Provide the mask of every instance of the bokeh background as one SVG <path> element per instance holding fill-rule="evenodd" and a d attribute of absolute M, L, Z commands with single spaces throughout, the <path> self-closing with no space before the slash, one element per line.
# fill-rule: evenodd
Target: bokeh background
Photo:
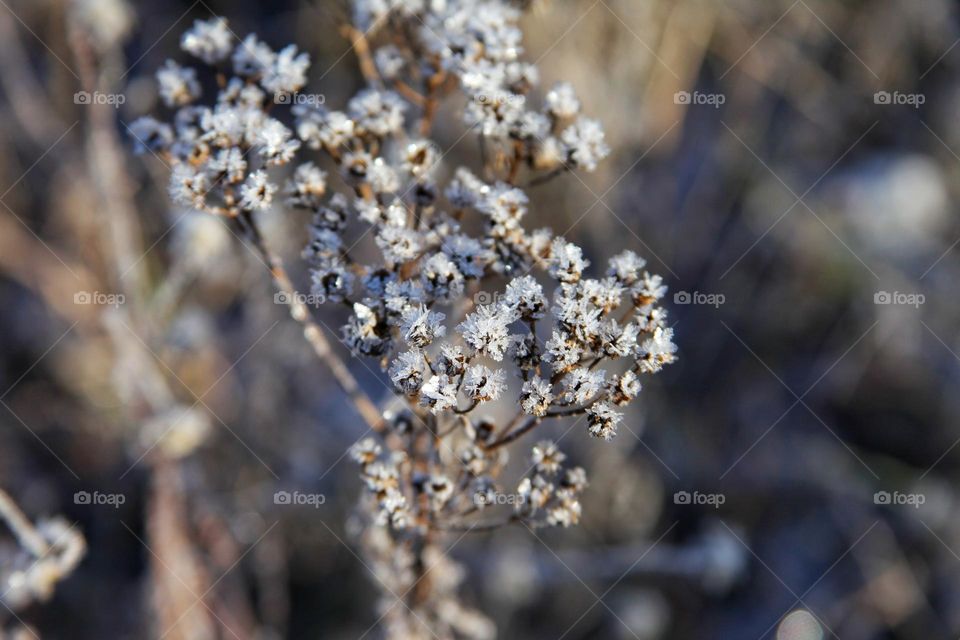
<path fill-rule="evenodd" d="M 669 305 L 682 359 L 644 389 L 642 406 L 612 445 L 591 440 L 582 424 L 558 424 L 554 435 L 572 458 L 593 472 L 580 528 L 531 533 L 521 528 L 454 539 L 450 554 L 470 568 L 464 596 L 496 619 L 502 638 L 565 638 L 853 640 L 957 638 L 960 633 L 960 430 L 958 286 L 960 282 L 960 23 L 957 3 L 939 0 L 534 0 L 524 21 L 528 56 L 539 63 L 545 88 L 561 78 L 575 84 L 589 114 L 603 121 L 614 154 L 594 175 L 564 177 L 534 190 L 530 224 L 564 232 L 596 261 L 628 247 L 644 255 L 671 286 Z M 362 84 L 356 61 L 338 27 L 349 15 L 340 2 L 0 0 L 0 483 L 32 518 L 61 513 L 87 536 L 88 557 L 49 602 L 0 613 L 0 636 L 27 624 L 42 638 L 232 637 L 225 626 L 247 638 L 377 638 L 374 582 L 355 552 L 351 516 L 360 483 L 344 452 L 365 430 L 274 297 L 262 264 L 224 225 L 169 206 L 161 163 L 132 153 L 126 125 L 158 108 L 152 73 L 168 56 L 182 60 L 177 38 L 195 19 L 224 14 L 238 35 L 253 31 L 275 48 L 293 42 L 312 56 L 311 86 L 336 108 Z M 448 171 L 478 152 L 472 136 L 463 137 L 456 101 L 447 106 L 437 128 Z M 271 239 L 293 263 L 306 237 L 304 216 L 277 209 L 264 221 Z M 326 496 L 321 507 L 275 505 L 274 493 L 295 488 Z M 354 360 L 350 366 L 371 394 L 387 403 L 383 375 Z M 81 89 L 123 95 L 123 105 L 75 103 Z M 77 504 L 83 491 L 124 496 L 121 506 Z M 0 532 L 0 573 L 7 572 L 17 551 L 6 529 Z M 343 318 L 321 310 L 318 319 L 335 329 Z M 160 439 L 173 414 L 179 428 Z"/>

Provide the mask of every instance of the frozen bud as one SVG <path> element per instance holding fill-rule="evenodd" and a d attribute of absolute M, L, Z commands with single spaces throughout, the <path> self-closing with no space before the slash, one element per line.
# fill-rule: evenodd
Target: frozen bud
<path fill-rule="evenodd" d="M 465 342 L 477 352 L 485 355 L 497 361 L 502 360 L 509 343 L 509 325 L 517 318 L 512 312 L 498 304 L 478 306 L 475 312 L 469 314 L 466 318 L 456 329 L 462 334 Z"/>
<path fill-rule="evenodd" d="M 586 488 L 588 484 L 586 471 L 581 467 L 576 467 L 567 470 L 561 484 L 564 488 L 568 488 L 578 493 L 582 492 Z"/>
<path fill-rule="evenodd" d="M 649 339 L 642 341 L 637 350 L 637 364 L 641 372 L 648 373 L 655 373 L 660 371 L 664 365 L 675 362 L 677 347 L 672 341 L 673 329 L 657 327 Z"/>
<path fill-rule="evenodd" d="M 548 503 L 554 492 L 555 486 L 537 473 L 532 480 L 528 478 L 523 479 L 517 489 L 517 493 L 520 498 L 518 505 L 518 510 L 524 513 L 531 514 L 536 512 L 544 507 Z"/>
<path fill-rule="evenodd" d="M 402 314 L 401 332 L 405 340 L 412 345 L 418 347 L 427 347 L 436 337 L 441 337 L 445 334 L 446 328 L 442 323 L 445 318 L 444 314 L 428 310 L 423 304 L 418 307 L 411 307 Z"/>
<path fill-rule="evenodd" d="M 341 264 L 334 263 L 323 268 L 314 269 L 311 273 L 311 293 L 322 302 L 342 302 L 346 300 L 352 291 L 355 276 Z"/>
<path fill-rule="evenodd" d="M 531 276 L 527 275 L 513 280 L 507 285 L 504 298 L 504 304 L 516 310 L 522 319 L 540 319 L 544 317 L 547 304 L 541 285 Z"/>
<path fill-rule="evenodd" d="M 353 445 L 350 450 L 350 456 L 357 463 L 365 466 L 375 461 L 379 456 L 381 452 L 381 446 L 372 438 L 368 437 L 361 440 Z"/>
<path fill-rule="evenodd" d="M 402 99 L 393 92 L 370 89 L 364 89 L 348 102 L 348 111 L 359 128 L 378 137 L 385 137 L 399 131 L 403 126 L 406 105 Z"/>
<path fill-rule="evenodd" d="M 566 82 L 562 82 L 556 84 L 547 94 L 545 100 L 547 110 L 550 114 L 559 119 L 573 118 L 579 114 L 581 107 L 580 102 L 572 85 Z"/>
<path fill-rule="evenodd" d="M 602 438 L 609 441 L 616 436 L 616 428 L 622 419 L 622 415 L 614 410 L 609 404 L 602 402 L 598 402 L 587 409 L 588 425 L 590 434 L 595 437 Z"/>
<path fill-rule="evenodd" d="M 166 150 L 173 141 L 173 131 L 170 125 L 160 122 L 152 117 L 140 117 L 129 126 L 129 133 L 136 143 L 135 152 L 139 154 L 146 151 L 155 152 Z"/>
<path fill-rule="evenodd" d="M 201 88 L 196 76 L 196 70 L 188 67 L 182 67 L 173 61 L 169 60 L 157 71 L 156 75 L 160 96 L 166 106 L 172 108 L 184 106 L 196 100 L 201 95 Z"/>
<path fill-rule="evenodd" d="M 642 277 L 635 283 L 631 289 L 631 294 L 636 305 L 639 306 L 650 304 L 660 299 L 666 294 L 667 288 L 662 281 L 662 277 L 658 275 L 652 275 L 645 272 Z"/>
<path fill-rule="evenodd" d="M 258 40 L 255 34 L 248 34 L 233 52 L 232 61 L 235 73 L 241 76 L 256 76 L 262 74 L 273 65 L 276 55 L 269 46 Z"/>
<path fill-rule="evenodd" d="M 387 261 L 394 264 L 399 264 L 415 259 L 422 249 L 422 240 L 419 233 L 410 229 L 395 227 L 384 227 L 375 237 L 375 241 Z"/>
<path fill-rule="evenodd" d="M 292 178 L 288 181 L 285 191 L 288 196 L 288 205 L 302 208 L 313 209 L 320 207 L 321 199 L 326 191 L 326 182 L 327 174 L 310 161 L 298 166 Z M 339 224 L 331 228 L 340 228 Z"/>
<path fill-rule="evenodd" d="M 443 373 L 451 377 L 456 377 L 461 375 L 465 372 L 467 359 L 462 349 L 459 345 L 444 344 L 441 348 L 441 353 L 437 360 L 436 364 L 438 372 Z"/>
<path fill-rule="evenodd" d="M 562 142 L 566 145 L 568 158 L 574 166 L 589 171 L 594 171 L 599 161 L 603 160 L 611 152 L 605 142 L 603 130 L 599 122 L 581 116 L 576 122 L 562 132 L 561 137 Z"/>
<path fill-rule="evenodd" d="M 223 176 L 227 183 L 235 184 L 244 180 L 247 164 L 243 154 L 239 148 L 235 147 L 228 147 L 230 148 L 220 149 L 208 162 L 207 167 L 210 172 L 218 176 Z"/>
<path fill-rule="evenodd" d="M 467 369 L 463 383 L 464 392 L 474 401 L 481 402 L 492 401 L 499 398 L 505 388 L 505 373 L 502 369 L 492 370 L 482 365 L 472 365 Z"/>
<path fill-rule="evenodd" d="M 610 400 L 619 407 L 627 404 L 637 397 L 640 392 L 642 387 L 638 376 L 632 371 L 627 371 L 612 380 L 609 385 L 610 395 Z"/>
<path fill-rule="evenodd" d="M 200 209 L 205 208 L 206 202 L 205 197 L 211 186 L 206 174 L 187 164 L 178 164 L 173 167 L 168 188 L 170 197 L 175 203 L 185 207 Z"/>
<path fill-rule="evenodd" d="M 395 170 L 381 158 L 377 158 L 367 167 L 366 176 L 366 180 L 375 194 L 389 194 L 396 193 L 401 188 L 400 178 Z"/>
<path fill-rule="evenodd" d="M 409 395 L 413 395 L 419 392 L 425 379 L 429 374 L 429 367 L 421 351 L 417 349 L 411 349 L 400 354 L 391 365 L 388 373 L 396 388 L 402 393 Z"/>
<path fill-rule="evenodd" d="M 431 173 L 439 161 L 439 153 L 435 145 L 428 140 L 419 140 L 408 143 L 405 147 L 402 162 L 403 169 L 416 178 L 421 178 L 425 177 Z"/>
<path fill-rule="evenodd" d="M 569 372 L 563 381 L 564 389 L 563 400 L 568 403 L 583 404 L 594 399 L 603 389 L 606 371 L 602 369 L 590 370 L 584 367 L 578 367 Z"/>
<path fill-rule="evenodd" d="M 531 333 L 512 335 L 510 339 L 509 354 L 518 367 L 522 370 L 531 370 L 537 367 L 540 363 L 541 358 L 539 346 L 535 335 Z"/>
<path fill-rule="evenodd" d="M 566 455 L 562 453 L 554 442 L 547 440 L 542 440 L 533 447 L 531 454 L 531 460 L 539 473 L 544 473 L 550 475 L 554 475 L 559 471 L 563 462 L 566 458 Z"/>
<path fill-rule="evenodd" d="M 443 242 L 441 250 L 456 266 L 465 278 L 479 278 L 483 276 L 486 266 L 490 261 L 490 254 L 478 240 L 461 234 L 447 236 Z"/>
<path fill-rule="evenodd" d="M 240 207 L 247 210 L 266 210 L 271 204 L 273 195 L 278 187 L 269 181 L 267 174 L 261 170 L 251 174 L 240 188 Z"/>
<path fill-rule="evenodd" d="M 182 35 L 180 42 L 181 49 L 208 64 L 213 65 L 227 58 L 233 49 L 233 35 L 228 28 L 226 18 L 216 17 L 208 20 L 196 20 L 192 28 Z"/>
<path fill-rule="evenodd" d="M 298 104 L 293 107 L 292 111 L 295 117 L 297 135 L 312 149 L 318 149 L 322 147 L 335 151 L 342 149 L 354 135 L 355 124 L 345 113 L 338 111 L 328 111 L 311 106 Z"/>
<path fill-rule="evenodd" d="M 429 408 L 435 415 L 457 405 L 457 386 L 453 380 L 447 375 L 442 374 L 432 376 L 423 386 L 421 390 L 421 404 Z"/>
<path fill-rule="evenodd" d="M 281 165 L 290 162 L 300 147 L 300 142 L 292 138 L 292 132 L 278 120 L 269 118 L 256 131 L 256 144 L 260 146 L 259 153 L 265 160 L 267 165 Z"/>
<path fill-rule="evenodd" d="M 567 489 L 561 489 L 556 492 L 556 503 L 547 510 L 547 521 L 549 525 L 568 527 L 579 523 L 582 512 L 581 504 L 577 499 L 575 493 Z"/>
<path fill-rule="evenodd" d="M 523 411 L 527 414 L 538 417 L 544 416 L 549 408 L 553 400 L 553 396 L 550 383 L 542 378 L 536 377 L 525 382 L 522 388 L 520 398 L 520 405 Z"/>
<path fill-rule="evenodd" d="M 378 71 L 384 79 L 389 80 L 397 78 L 405 65 L 406 61 L 400 50 L 394 45 L 386 45 L 377 49 L 374 54 L 374 60 Z"/>
<path fill-rule="evenodd" d="M 581 347 L 565 333 L 554 330 L 551 337 L 545 344 L 546 354 L 546 359 L 556 367 L 561 368 L 567 367 L 575 364 L 580 361 L 581 355 L 583 355 Z"/>
<path fill-rule="evenodd" d="M 356 302 L 353 306 L 354 312 L 348 323 L 342 327 L 343 340 L 355 355 L 377 356 L 383 355 L 390 348 L 389 328 L 382 322 L 373 308 Z"/>
<path fill-rule="evenodd" d="M 564 283 L 574 283 L 579 281 L 584 270 L 589 265 L 589 261 L 584 258 L 580 247 L 561 238 L 555 238 L 550 247 L 549 271 L 551 276 Z"/>
<path fill-rule="evenodd" d="M 432 474 L 424 484 L 424 491 L 430 499 L 432 509 L 438 511 L 448 502 L 453 495 L 455 486 L 450 479 L 443 475 L 437 474 Z"/>
<path fill-rule="evenodd" d="M 623 287 L 632 287 L 641 277 L 642 271 L 646 264 L 646 261 L 633 252 L 628 250 L 616 255 L 609 260 L 609 268 L 606 274 L 615 278 Z"/>
<path fill-rule="evenodd" d="M 456 170 L 454 178 L 450 183 L 445 193 L 446 197 L 455 208 L 475 208 L 478 202 L 485 198 L 490 189 L 488 185 L 463 166 Z"/>
<path fill-rule="evenodd" d="M 306 73 L 309 66 L 309 57 L 307 53 L 298 53 L 296 45 L 289 45 L 274 56 L 269 67 L 264 69 L 260 82 L 261 86 L 269 92 L 275 95 L 279 95 L 296 92 L 306 84 Z"/>
<path fill-rule="evenodd" d="M 428 295 L 440 301 L 449 301 L 462 295 L 464 287 L 464 277 L 454 262 L 443 253 L 435 253 L 424 261 L 421 268 L 421 282 Z"/>

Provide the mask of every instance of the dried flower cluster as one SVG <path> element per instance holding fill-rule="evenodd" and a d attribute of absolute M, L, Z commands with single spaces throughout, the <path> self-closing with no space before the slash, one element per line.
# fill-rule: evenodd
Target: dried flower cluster
<path fill-rule="evenodd" d="M 504 1 L 356 0 L 351 36 L 369 84 L 339 111 L 295 98 L 307 83 L 308 56 L 291 45 L 277 52 L 252 34 L 239 41 L 222 18 L 198 22 L 181 38 L 181 48 L 213 69 L 219 85 L 213 104 L 199 104 L 203 91 L 199 71 L 170 61 L 157 73 L 160 98 L 175 112 L 171 124 L 144 117 L 131 127 L 139 145 L 171 161 L 170 196 L 177 204 L 227 217 L 259 246 L 262 242 L 254 214 L 283 203 L 314 214 L 304 255 L 311 267 L 313 295 L 350 309 L 341 337 L 354 355 L 378 360 L 408 408 L 383 415 L 377 438 L 362 439 L 350 452 L 361 467 L 372 519 L 365 535 L 365 548 L 387 590 L 383 612 L 391 637 L 490 637 L 490 624 L 455 601 L 458 567 L 446 560 L 447 570 L 425 570 L 442 554 L 436 540 L 443 531 L 522 522 L 528 526 L 577 524 L 582 513 L 579 498 L 587 483 L 584 469 L 564 466 L 567 458 L 551 441 L 538 442 L 530 452 L 531 468 L 507 494 L 499 478 L 507 463 L 507 447 L 548 419 L 584 415 L 589 435 L 608 440 L 614 437 L 626 406 L 640 394 L 641 378 L 674 361 L 676 351 L 660 300 L 666 291 L 660 277 L 646 272 L 644 260 L 628 250 L 610 259 L 606 268 L 592 272 L 581 248 L 546 229 L 529 231 L 521 225 L 530 203 L 525 189 L 571 170 L 592 171 L 609 152 L 599 123 L 583 116 L 573 87 L 562 83 L 547 91 L 534 109 L 538 70 L 523 60 L 518 10 Z M 442 97 L 459 90 L 467 97 L 464 120 L 479 136 L 482 176 L 465 167 L 443 168 L 443 153 L 429 135 Z M 511 401 L 520 411 L 504 426 L 477 415 L 479 409 L 499 401 Z M 368 233 L 378 257 L 367 265 L 351 253 Z M 505 519 L 482 521 L 506 501 L 514 507 Z M 338 174 L 340 189 L 330 187 L 330 173 Z M 305 322 L 306 309 L 294 309 L 294 316 Z"/>

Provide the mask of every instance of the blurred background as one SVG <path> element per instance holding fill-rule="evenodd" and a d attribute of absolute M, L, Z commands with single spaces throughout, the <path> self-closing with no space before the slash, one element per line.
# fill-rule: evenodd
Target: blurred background
<path fill-rule="evenodd" d="M 960 26 L 957 3 L 940 0 L 533 0 L 524 20 L 528 58 L 541 66 L 543 88 L 567 79 L 578 89 L 587 113 L 603 122 L 614 154 L 594 175 L 566 176 L 534 190 L 529 226 L 549 226 L 582 245 L 595 262 L 629 247 L 666 279 L 681 361 L 655 378 L 613 445 L 595 441 L 574 421 L 552 427 L 566 453 L 592 473 L 581 527 L 531 533 L 520 528 L 456 539 L 451 555 L 469 567 L 464 598 L 495 618 L 502 638 L 566 638 L 852 640 L 957 638 L 960 633 L 960 393 L 960 312 L 956 288 L 960 278 Z M 377 638 L 374 580 L 355 553 L 351 515 L 359 488 L 356 469 L 343 452 L 366 431 L 274 296 L 260 260 L 218 221 L 172 208 L 165 192 L 166 168 L 152 156 L 133 156 L 127 126 L 159 106 L 152 73 L 169 57 L 183 61 L 177 38 L 196 19 L 223 14 L 240 36 L 253 31 L 274 48 L 293 42 L 311 55 L 310 87 L 337 109 L 363 84 L 355 58 L 339 29 L 349 14 L 340 2 L 0 0 L 0 483 L 33 519 L 60 513 L 88 539 L 87 558 L 47 603 L 0 607 L 0 637 L 28 626 L 41 638 Z M 272 242 L 288 257 L 300 288 L 309 281 L 295 259 L 306 240 L 305 216 L 277 208 L 264 222 Z M 447 172 L 478 151 L 453 102 L 437 126 Z M 353 359 L 351 369 L 372 395 L 387 403 L 384 375 Z M 323 505 L 276 505 L 276 491 L 323 493 Z M 13 537 L 0 530 L 0 574 L 18 563 Z M 123 96 L 122 104 L 83 103 L 78 90 Z M 317 319 L 334 330 L 343 317 L 321 310 Z"/>

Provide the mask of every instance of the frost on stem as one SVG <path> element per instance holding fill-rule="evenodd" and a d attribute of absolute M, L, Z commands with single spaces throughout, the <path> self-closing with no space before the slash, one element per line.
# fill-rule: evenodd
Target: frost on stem
<path fill-rule="evenodd" d="M 256 218 L 283 205 L 313 213 L 304 258 L 311 268 L 312 292 L 351 311 L 341 338 L 356 358 L 376 358 L 408 410 L 384 416 L 379 441 L 364 439 L 351 452 L 362 468 L 368 524 L 363 537 L 365 551 L 390 590 L 409 594 L 407 607 L 394 607 L 385 591 L 386 624 L 391 637 L 492 637 L 487 619 L 464 608 L 454 596 L 461 569 L 449 559 L 427 573 L 425 559 L 440 554 L 439 538 L 445 530 L 487 529 L 516 520 L 531 526 L 569 526 L 579 522 L 586 471 L 563 466 L 568 456 L 545 440 L 533 447 L 531 471 L 512 486 L 514 508 L 494 520 L 508 448 L 547 419 L 580 415 L 591 437 L 613 439 L 625 407 L 640 395 L 641 380 L 677 358 L 661 301 L 667 288 L 631 250 L 610 258 L 605 268 L 592 265 L 580 247 L 547 229 L 529 230 L 522 225 L 530 204 L 525 186 L 542 183 L 566 171 L 592 171 L 609 152 L 600 123 L 581 114 L 582 104 L 568 82 L 538 93 L 538 69 L 524 61 L 518 9 L 503 0 L 355 0 L 351 35 L 369 85 L 339 109 L 288 99 L 304 87 L 309 58 L 291 45 L 277 52 L 252 34 L 238 44 L 221 18 L 196 23 L 180 41 L 185 52 L 213 67 L 220 82 L 214 100 L 202 105 L 197 71 L 169 61 L 158 74 L 162 102 L 174 111 L 170 124 L 146 117 L 132 125 L 138 148 L 161 154 L 172 163 L 169 194 L 179 204 L 240 221 L 243 229 L 259 238 Z M 463 167 L 443 167 L 443 153 L 429 136 L 439 101 L 457 90 L 466 96 L 463 124 L 476 129 L 484 178 Z M 350 254 L 347 232 L 370 232 L 380 257 L 367 263 Z M 497 402 L 511 403 L 520 410 L 508 424 L 496 424 L 476 414 Z M 507 279 L 503 292 L 468 297 L 467 293 L 496 287 L 497 279 Z M 478 234 L 467 231 L 469 219 L 480 221 Z M 345 367 L 330 364 L 339 381 Z"/>

